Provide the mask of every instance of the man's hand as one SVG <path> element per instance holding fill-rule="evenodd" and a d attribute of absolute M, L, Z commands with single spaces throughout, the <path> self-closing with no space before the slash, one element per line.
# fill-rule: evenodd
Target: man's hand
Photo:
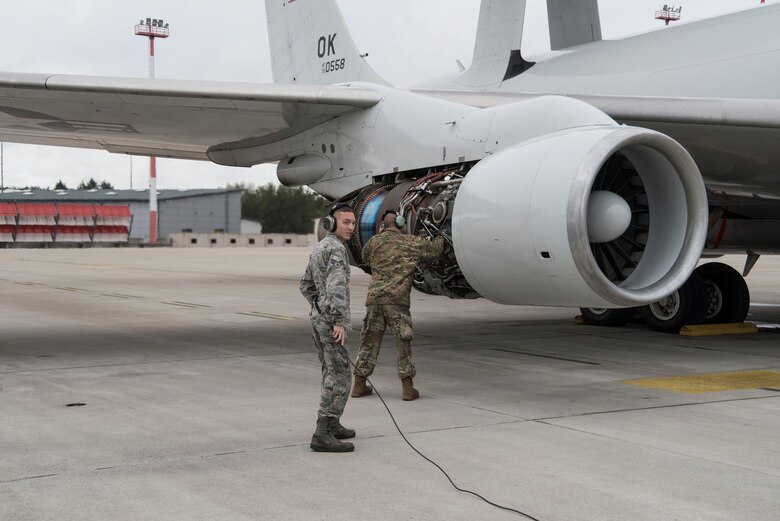
<path fill-rule="evenodd" d="M 332 335 L 335 342 L 341 345 L 345 345 L 346 337 L 346 332 L 343 325 L 334 325 Z"/>

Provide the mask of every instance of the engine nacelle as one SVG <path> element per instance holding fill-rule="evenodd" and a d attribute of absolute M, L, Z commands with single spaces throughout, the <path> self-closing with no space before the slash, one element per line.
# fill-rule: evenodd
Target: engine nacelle
<path fill-rule="evenodd" d="M 410 233 L 429 237 L 444 236 L 447 243 L 442 257 L 418 268 L 413 285 L 423 292 L 458 298 L 484 297 L 505 304 L 598 307 L 638 306 L 659 300 L 679 288 L 693 271 L 703 249 L 708 215 L 705 189 L 696 165 L 685 149 L 671 138 L 650 130 L 603 123 L 551 132 L 495 152 L 479 162 L 434 170 L 414 180 L 368 186 L 342 199 L 354 207 L 359 227 L 347 246 L 355 264 L 360 267 L 362 247 L 377 232 L 379 216 L 388 208 L 398 209 L 406 219 Z"/>
<path fill-rule="evenodd" d="M 452 227 L 455 256 L 465 278 L 480 295 L 499 303 L 596 307 L 636 306 L 662 299 L 682 285 L 694 269 L 703 248 L 707 219 L 707 198 L 698 168 L 686 150 L 671 138 L 647 129 L 606 125 L 580 128 L 553 133 L 509 147 L 477 163 L 463 180 L 454 203 Z M 604 192 L 613 194 L 607 197 L 599 197 Z"/>

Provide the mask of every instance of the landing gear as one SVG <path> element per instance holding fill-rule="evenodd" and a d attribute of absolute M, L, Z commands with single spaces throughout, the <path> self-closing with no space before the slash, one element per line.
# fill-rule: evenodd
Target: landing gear
<path fill-rule="evenodd" d="M 638 309 L 644 321 L 653 329 L 660 332 L 677 333 L 683 325 L 726 323 L 740 323 L 745 320 L 750 306 L 750 294 L 744 279 L 734 268 L 722 263 L 710 263 L 699 266 L 679 289 L 665 298 L 640 308 L 610 309 L 602 308 L 581 308 L 582 316 L 586 324 L 613 327 L 621 327 L 631 320 Z"/>
<path fill-rule="evenodd" d="M 698 267 L 684 285 L 676 292 L 666 298 L 642 308 L 642 315 L 648 325 L 657 331 L 677 333 L 682 325 L 725 323 L 740 323 L 745 320 L 750 306 L 750 293 L 744 279 L 734 268 L 722 263 L 708 263 Z"/>
<path fill-rule="evenodd" d="M 641 313 L 646 323 L 653 329 L 660 332 L 666 332 L 677 333 L 683 325 L 699 324 L 703 322 L 705 314 L 707 300 L 704 279 L 695 271 L 687 281 L 676 291 L 665 298 L 641 308 Z"/>
<path fill-rule="evenodd" d="M 594 325 L 610 327 L 622 327 L 633 318 L 636 308 L 622 308 L 618 309 L 596 308 L 580 308 L 581 314 L 585 322 L 590 325 Z"/>
<path fill-rule="evenodd" d="M 704 281 L 707 300 L 704 319 L 704 323 L 739 323 L 744 321 L 749 310 L 750 298 L 749 290 L 744 279 L 734 268 L 722 263 L 710 263 L 699 266 L 696 270 Z"/>

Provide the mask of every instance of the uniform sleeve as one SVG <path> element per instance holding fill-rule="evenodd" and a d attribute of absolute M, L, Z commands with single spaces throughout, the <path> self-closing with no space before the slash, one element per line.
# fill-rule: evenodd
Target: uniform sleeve
<path fill-rule="evenodd" d="M 302 294 L 304 296 L 311 306 L 314 306 L 317 298 L 317 289 L 313 279 L 310 265 L 307 265 L 306 270 L 301 279 L 299 287 Z"/>
<path fill-rule="evenodd" d="M 374 236 L 367 242 L 362 251 L 363 264 L 370 268 L 371 267 L 372 258 L 376 241 L 374 241 Z"/>
<path fill-rule="evenodd" d="M 347 279 L 347 272 L 349 265 L 344 248 L 340 248 L 332 252 L 328 261 L 327 267 L 326 292 L 328 299 L 329 314 L 333 321 L 333 325 L 342 325 L 345 317 L 348 313 L 349 309 Z"/>
<path fill-rule="evenodd" d="M 415 236 L 415 245 L 417 248 L 417 254 L 421 260 L 428 260 L 433 259 L 439 256 L 443 253 L 444 243 L 444 238 L 441 236 L 436 237 L 433 241 L 430 241 L 418 236 Z"/>

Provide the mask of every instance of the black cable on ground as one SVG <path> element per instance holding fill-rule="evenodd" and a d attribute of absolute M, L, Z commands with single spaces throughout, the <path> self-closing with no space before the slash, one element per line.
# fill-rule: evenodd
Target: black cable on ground
<path fill-rule="evenodd" d="M 366 376 L 367 381 L 379 398 L 387 411 L 397 430 L 409 447 L 421 457 L 433 465 L 441 471 L 455 489 L 461 492 L 473 495 L 490 505 L 500 509 L 519 514 L 529 519 L 536 521 L 540 521 L 539 519 L 519 510 L 504 506 L 491 501 L 479 494 L 470 490 L 457 486 L 449 475 L 441 466 L 418 450 L 407 438 L 400 428 L 388 406 L 377 389 Z M 349 363 L 358 370 L 350 358 Z"/>

